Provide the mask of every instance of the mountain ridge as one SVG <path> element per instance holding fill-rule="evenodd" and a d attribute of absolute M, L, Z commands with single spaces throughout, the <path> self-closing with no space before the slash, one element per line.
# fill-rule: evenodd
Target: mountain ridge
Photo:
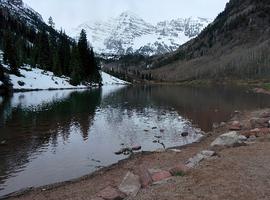
<path fill-rule="evenodd" d="M 75 38 L 80 29 L 85 29 L 90 37 L 88 37 L 96 53 L 101 54 L 125 55 L 135 53 L 148 56 L 167 53 L 175 50 L 182 44 L 193 38 L 199 34 L 211 21 L 210 19 L 196 17 L 182 18 L 158 22 L 155 25 L 147 22 L 136 14 L 128 11 L 125 11 L 115 18 L 113 18 L 103 21 L 90 21 L 82 24 L 71 31 Z"/>

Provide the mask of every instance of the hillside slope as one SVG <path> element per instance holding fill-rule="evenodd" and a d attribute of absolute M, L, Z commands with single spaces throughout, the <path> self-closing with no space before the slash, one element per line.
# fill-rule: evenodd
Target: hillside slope
<path fill-rule="evenodd" d="M 214 80 L 227 79 L 266 79 L 270 77 L 270 0 L 231 0 L 226 6 L 225 10 L 216 18 L 214 22 L 207 27 L 198 37 L 183 45 L 176 51 L 165 56 L 155 57 L 151 62 L 151 73 L 154 79 L 164 81 L 188 81 L 198 79 L 210 79 Z"/>

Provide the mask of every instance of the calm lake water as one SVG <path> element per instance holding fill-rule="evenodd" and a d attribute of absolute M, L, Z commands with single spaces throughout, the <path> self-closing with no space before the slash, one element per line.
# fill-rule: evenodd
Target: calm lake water
<path fill-rule="evenodd" d="M 251 110 L 270 106 L 270 96 L 251 93 L 239 88 L 225 88 L 221 87 L 201 88 L 189 88 L 177 86 L 142 86 L 138 87 L 126 86 L 108 86 L 101 89 L 74 91 L 69 90 L 57 91 L 44 91 L 20 93 L 15 93 L 12 97 L 0 98 L 0 197 L 15 191 L 31 187 L 35 187 L 68 180 L 88 174 L 100 168 L 114 163 L 126 157 L 122 155 L 118 156 L 113 153 L 124 147 L 129 147 L 135 145 L 141 145 L 144 151 L 155 150 L 163 147 L 158 143 L 153 143 L 157 136 L 161 136 L 161 140 L 166 147 L 179 146 L 196 141 L 201 135 L 197 133 L 194 127 L 199 127 L 205 131 L 211 130 L 212 124 L 221 122 L 229 119 L 235 110 Z M 181 132 L 190 132 L 189 136 L 185 138 L 181 137 Z"/>

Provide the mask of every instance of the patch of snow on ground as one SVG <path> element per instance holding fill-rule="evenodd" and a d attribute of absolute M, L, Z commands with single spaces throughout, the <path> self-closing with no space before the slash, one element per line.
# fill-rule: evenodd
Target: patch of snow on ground
<path fill-rule="evenodd" d="M 0 86 L 4 85 L 3 84 L 2 80 L 1 82 L 0 80 Z"/>
<path fill-rule="evenodd" d="M 86 85 L 82 85 L 74 86 L 69 83 L 70 79 L 69 77 L 61 76 L 62 77 L 55 76 L 52 72 L 46 71 L 36 68 L 32 68 L 29 66 L 23 66 L 19 71 L 22 76 L 20 77 L 17 76 L 12 74 L 10 75 L 10 79 L 14 89 L 35 90 L 62 89 L 71 89 L 86 88 L 90 87 Z M 103 84 L 105 85 L 120 84 L 120 85 L 124 84 L 128 84 L 128 83 L 103 72 L 101 72 L 102 74 Z M 97 85 L 92 85 L 95 86 Z"/>
<path fill-rule="evenodd" d="M 121 85 L 125 85 L 130 83 L 127 82 L 119 79 L 104 72 L 102 72 L 102 75 L 103 85 L 117 85 L 115 84 Z"/>

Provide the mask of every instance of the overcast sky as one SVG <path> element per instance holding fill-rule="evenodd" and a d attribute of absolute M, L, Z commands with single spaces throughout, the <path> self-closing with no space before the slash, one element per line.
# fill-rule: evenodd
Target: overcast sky
<path fill-rule="evenodd" d="M 164 20 L 182 17 L 197 16 L 201 17 L 214 18 L 224 9 L 226 4 L 230 0 L 25 0 L 23 1 L 40 13 L 46 22 L 51 15 L 56 23 L 57 28 L 61 27 L 67 30 L 77 27 L 78 25 L 91 20 L 104 19 L 117 16 L 124 11 L 131 11 L 142 17 L 147 21 L 153 23 Z"/>

